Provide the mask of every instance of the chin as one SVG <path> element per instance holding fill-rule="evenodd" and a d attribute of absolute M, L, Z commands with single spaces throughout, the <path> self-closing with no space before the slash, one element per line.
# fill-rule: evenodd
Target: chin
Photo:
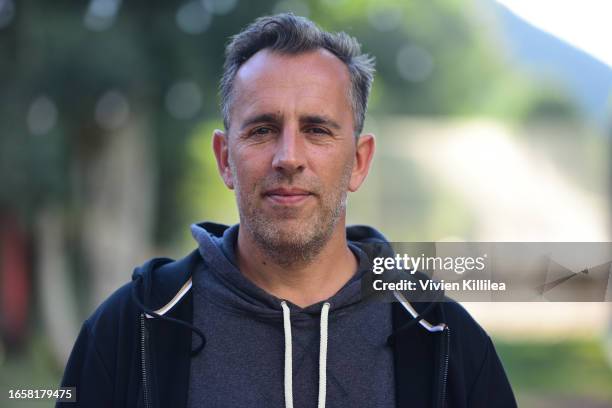
<path fill-rule="evenodd" d="M 269 230 L 272 235 L 278 240 L 290 242 L 302 242 L 316 235 L 316 231 L 313 231 L 315 223 L 314 220 L 308 220 L 293 218 L 289 218 L 287 219 L 275 219 L 270 221 L 269 226 L 270 226 Z"/>
<path fill-rule="evenodd" d="M 285 237 L 290 241 L 295 240 L 299 237 L 306 235 L 315 235 L 310 231 L 309 231 L 312 227 L 312 223 L 303 220 L 295 219 L 288 219 L 286 220 L 276 220 L 272 223 L 274 231 L 279 235 Z"/>

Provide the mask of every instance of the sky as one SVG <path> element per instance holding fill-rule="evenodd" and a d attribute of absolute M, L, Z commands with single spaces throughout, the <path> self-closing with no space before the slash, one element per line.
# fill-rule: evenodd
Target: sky
<path fill-rule="evenodd" d="M 609 21 L 612 17 L 612 1 L 602 0 L 496 0 L 501 4 L 526 21 L 542 30 L 547 32 L 580 49 L 612 68 L 612 25 Z"/>

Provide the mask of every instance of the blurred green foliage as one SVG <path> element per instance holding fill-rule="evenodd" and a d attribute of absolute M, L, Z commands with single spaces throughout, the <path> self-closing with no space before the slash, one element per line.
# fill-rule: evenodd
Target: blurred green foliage
<path fill-rule="evenodd" d="M 0 185 L 0 206 L 31 218 L 43 204 L 59 203 L 79 215 L 79 183 L 83 183 L 79 170 L 94 157 L 100 145 L 105 143 L 105 132 L 94 119 L 95 106 L 105 92 L 115 89 L 127 97 L 132 115 L 137 115 L 148 124 L 157 178 L 157 198 L 156 240 L 160 244 L 168 244 L 181 236 L 187 224 L 194 221 L 194 209 L 199 211 L 197 218 L 213 219 L 227 207 L 227 199 L 217 200 L 222 193 L 216 183 L 207 179 L 217 177 L 205 155 L 211 153 L 201 132 L 208 133 L 219 120 L 217 104 L 217 81 L 221 73 L 224 47 L 229 37 L 258 16 L 288 10 L 305 13 L 325 29 L 346 31 L 361 40 L 364 51 L 377 57 L 377 72 L 370 108 L 372 113 L 424 115 L 491 115 L 519 122 L 540 116 L 571 116 L 572 106 L 563 94 L 548 91 L 549 87 L 539 86 L 507 65 L 494 22 L 482 2 L 472 0 L 398 1 L 381 0 L 239 1 L 207 0 L 203 2 L 170 2 L 159 0 L 119 2 L 119 9 L 106 23 L 86 24 L 88 11 L 95 2 L 61 0 L 50 2 L 26 0 L 16 3 L 14 20 L 0 30 L 0 75 L 2 79 L 0 99 Z M 198 115 L 185 119 L 177 119 L 168 112 L 166 99 L 169 88 L 179 80 L 196 83 L 203 96 Z M 32 135 L 25 122 L 33 100 L 41 95 L 48 97 L 57 106 L 57 123 L 45 135 Z M 202 21 L 193 20 L 200 4 L 207 6 Z M 179 18 L 188 18 L 187 29 L 180 29 Z"/>
<path fill-rule="evenodd" d="M 522 341 L 514 340 L 507 342 L 496 340 L 495 346 L 507 372 L 512 385 L 518 392 L 524 394 L 535 393 L 560 397 L 567 396 L 580 396 L 612 402 L 612 369 L 607 365 L 602 343 L 594 339 L 573 340 L 547 341 Z"/>

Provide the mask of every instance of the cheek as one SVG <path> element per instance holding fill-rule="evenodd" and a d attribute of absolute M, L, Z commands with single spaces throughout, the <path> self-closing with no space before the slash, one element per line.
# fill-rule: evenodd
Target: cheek
<path fill-rule="evenodd" d="M 327 164 L 325 166 L 321 167 L 320 176 L 324 181 L 327 188 L 334 190 L 342 190 L 346 188 L 351 176 L 353 164 L 353 160 L 352 157 L 344 157 L 336 155 L 328 160 Z"/>
<path fill-rule="evenodd" d="M 233 155 L 231 155 L 232 169 L 234 180 L 241 185 L 242 189 L 247 191 L 254 190 L 260 179 L 266 175 L 266 161 L 259 155 L 255 152 L 244 149 L 236 149 Z"/>
<path fill-rule="evenodd" d="M 335 155 L 331 160 L 334 166 L 335 175 L 336 174 L 346 175 L 346 173 L 351 171 L 354 163 L 354 153 L 351 149 L 350 151 L 344 151 Z"/>

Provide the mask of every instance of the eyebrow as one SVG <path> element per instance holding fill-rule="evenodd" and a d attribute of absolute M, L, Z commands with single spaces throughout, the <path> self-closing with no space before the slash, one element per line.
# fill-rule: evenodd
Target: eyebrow
<path fill-rule="evenodd" d="M 250 126 L 254 124 L 268 122 L 276 123 L 280 123 L 282 119 L 280 115 L 273 113 L 262 113 L 248 118 L 242 123 L 241 130 L 243 130 Z"/>
<path fill-rule="evenodd" d="M 282 116 L 275 113 L 261 113 L 248 118 L 242 123 L 241 130 L 242 130 L 254 124 L 267 122 L 270 123 L 282 123 Z M 300 123 L 314 124 L 319 125 L 325 125 L 338 130 L 342 127 L 335 121 L 325 115 L 315 115 L 306 115 L 300 116 Z"/>
<path fill-rule="evenodd" d="M 307 115 L 300 118 L 300 122 L 304 123 L 324 125 L 331 127 L 337 130 L 341 129 L 341 126 L 336 122 L 330 118 L 324 115 Z"/>

